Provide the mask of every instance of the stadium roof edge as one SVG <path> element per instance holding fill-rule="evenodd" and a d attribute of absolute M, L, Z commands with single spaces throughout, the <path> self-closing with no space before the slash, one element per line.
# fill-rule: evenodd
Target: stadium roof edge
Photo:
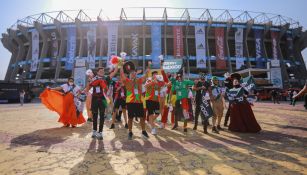
<path fill-rule="evenodd" d="M 273 26 L 282 26 L 288 24 L 290 28 L 296 28 L 300 27 L 299 22 L 289 17 L 271 13 L 238 10 L 220 9 L 196 8 L 186 8 L 164 7 L 126 7 L 118 9 L 119 13 L 114 16 L 107 15 L 106 10 L 102 9 L 93 10 L 89 9 L 69 10 L 65 10 L 45 12 L 32 15 L 26 17 L 18 20 L 9 28 L 13 29 L 17 29 L 17 25 L 23 25 L 27 27 L 33 27 L 35 21 L 39 22 L 43 24 L 53 24 L 54 19 L 64 23 L 75 22 L 75 19 L 78 19 L 83 22 L 90 21 L 97 21 L 97 16 L 104 21 L 120 20 L 122 19 L 129 20 L 129 19 L 133 20 L 137 19 L 142 20 L 153 20 L 151 19 L 160 20 L 177 19 L 183 21 L 194 20 L 205 21 L 210 18 L 213 22 L 227 22 L 232 20 L 235 23 L 242 23 L 250 21 L 248 20 L 253 20 L 254 24 L 258 24 L 263 25 L 271 22 Z M 209 17 L 202 16 L 205 14 L 209 15 Z"/>

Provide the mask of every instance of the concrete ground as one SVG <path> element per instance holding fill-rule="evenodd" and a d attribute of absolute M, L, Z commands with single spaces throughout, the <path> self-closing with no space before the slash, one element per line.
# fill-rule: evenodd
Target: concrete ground
<path fill-rule="evenodd" d="M 104 130 L 104 141 L 98 141 L 91 138 L 91 122 L 75 128 L 64 128 L 57 121 L 57 114 L 48 110 L 41 103 L 31 103 L 21 107 L 17 104 L 0 105 L 0 174 L 58 174 L 62 175 L 67 174 L 151 174 L 222 174 L 229 175 L 233 174 L 260 175 L 278 175 L 307 174 L 307 112 L 299 102 L 294 108 L 286 103 L 276 105 L 269 103 L 256 103 L 253 108 L 256 117 L 263 130 L 257 134 L 244 134 L 222 131 L 220 135 L 211 133 L 211 127 L 207 136 L 202 133 L 201 127 L 196 131 L 189 130 L 187 134 L 183 134 L 181 127 L 176 131 L 170 130 L 170 125 L 165 130 L 159 129 L 157 136 L 151 136 L 147 141 L 141 138 L 140 128 L 138 124 L 133 127 L 135 136 L 132 141 L 127 140 L 127 131 L 122 124 L 117 124 L 115 130 L 109 130 L 110 122 L 106 122 Z M 191 123 L 188 128 L 193 128 Z"/>

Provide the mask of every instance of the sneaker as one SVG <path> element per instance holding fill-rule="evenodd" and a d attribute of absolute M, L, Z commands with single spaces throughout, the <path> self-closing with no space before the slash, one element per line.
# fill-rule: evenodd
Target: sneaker
<path fill-rule="evenodd" d="M 142 135 L 144 139 L 145 138 L 148 139 L 149 137 L 147 132 L 146 131 L 142 131 Z"/>
<path fill-rule="evenodd" d="M 187 128 L 184 128 L 184 132 L 187 133 Z"/>
<path fill-rule="evenodd" d="M 133 134 L 134 133 L 130 132 L 128 134 L 128 140 L 132 140 Z"/>
<path fill-rule="evenodd" d="M 126 122 L 125 127 L 127 130 L 128 128 L 128 124 Z"/>
<path fill-rule="evenodd" d="M 88 122 L 93 122 L 92 118 L 88 118 L 87 121 Z"/>
<path fill-rule="evenodd" d="M 224 129 L 219 126 L 221 125 L 217 125 L 217 129 L 223 131 Z"/>
<path fill-rule="evenodd" d="M 114 129 L 115 127 L 114 123 L 113 125 L 112 123 L 110 129 Z"/>
<path fill-rule="evenodd" d="M 215 133 L 219 134 L 219 133 L 218 129 L 214 126 L 212 128 L 212 132 Z"/>
<path fill-rule="evenodd" d="M 156 128 L 152 128 L 151 133 L 152 135 L 156 135 L 157 133 Z"/>
<path fill-rule="evenodd" d="M 98 132 L 96 138 L 99 140 L 103 140 L 102 132 Z"/>
<path fill-rule="evenodd" d="M 96 138 L 97 133 L 98 132 L 94 130 L 93 132 L 92 130 L 92 137 L 91 135 L 92 138 Z"/>

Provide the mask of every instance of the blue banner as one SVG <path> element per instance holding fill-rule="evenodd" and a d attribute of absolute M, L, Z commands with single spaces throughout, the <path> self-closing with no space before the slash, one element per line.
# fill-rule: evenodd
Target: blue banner
<path fill-rule="evenodd" d="M 162 53 L 161 48 L 161 26 L 159 25 L 152 25 L 151 28 L 151 37 L 152 53 L 151 52 L 152 64 L 153 68 L 160 68 L 160 61 L 159 57 Z"/>
<path fill-rule="evenodd" d="M 256 54 L 256 67 L 259 68 L 265 68 L 265 64 L 263 56 L 263 43 L 262 36 L 263 38 L 262 34 L 263 36 L 262 30 L 255 29 L 254 31 L 255 37 L 255 46 L 256 50 L 255 48 Z"/>
<path fill-rule="evenodd" d="M 76 28 L 72 27 L 68 28 L 67 29 L 67 50 L 66 55 L 65 70 L 72 70 L 74 66 L 74 61 L 76 49 Z"/>

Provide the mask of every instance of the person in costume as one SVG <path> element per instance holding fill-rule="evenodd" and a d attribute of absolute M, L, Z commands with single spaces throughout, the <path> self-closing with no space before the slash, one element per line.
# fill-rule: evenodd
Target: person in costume
<path fill-rule="evenodd" d="M 110 76 L 105 76 L 105 72 L 103 67 L 101 67 L 97 69 L 97 71 L 96 76 L 92 78 L 86 89 L 86 93 L 87 92 L 92 88 L 93 88 L 92 100 L 91 105 L 91 109 L 93 116 L 93 125 L 92 138 L 96 138 L 100 140 L 104 139 L 102 134 L 105 117 L 105 111 L 107 107 L 107 99 L 106 94 L 108 89 L 108 85 L 111 83 L 111 79 L 114 77 L 118 70 L 118 68 L 115 68 L 115 71 L 111 72 Z M 99 128 L 97 131 L 98 113 L 99 115 Z"/>
<path fill-rule="evenodd" d="M 110 129 L 114 129 L 115 127 L 115 120 L 116 116 L 118 113 L 120 107 L 121 107 L 123 115 L 124 115 L 125 124 L 125 128 L 128 129 L 128 124 L 126 110 L 126 90 L 123 82 L 120 79 L 115 83 L 114 88 L 114 92 L 115 90 L 114 97 L 114 109 L 112 119 L 112 123 Z"/>
<path fill-rule="evenodd" d="M 212 132 L 217 133 L 219 133 L 219 130 L 223 130 L 220 125 L 223 114 L 224 107 L 225 105 L 223 88 L 219 86 L 219 82 L 217 77 L 216 76 L 212 76 L 211 83 L 212 81 L 211 89 L 211 93 L 210 93 L 212 105 L 214 115 L 213 116 L 212 122 L 213 126 L 212 128 Z"/>
<path fill-rule="evenodd" d="M 172 88 L 172 82 L 176 81 L 176 79 L 174 78 L 176 75 L 173 76 L 171 73 L 167 73 L 167 75 L 164 70 L 161 70 L 161 71 L 163 78 L 163 79 L 167 85 L 166 87 L 165 85 L 166 91 L 165 95 L 165 100 L 163 104 L 163 110 L 161 113 L 161 124 L 160 128 L 165 128 L 166 124 L 168 120 L 168 115 L 170 111 L 171 113 L 171 123 L 174 124 L 174 111 L 172 108 L 172 106 L 175 106 L 176 98 L 176 93 L 174 92 L 173 91 L 172 96 L 170 95 Z"/>
<path fill-rule="evenodd" d="M 245 88 L 240 85 L 240 81 L 241 77 L 240 74 L 235 73 L 230 75 L 233 81 L 233 88 L 227 91 L 227 95 L 229 100 L 231 101 L 230 106 L 230 121 L 229 128 L 228 128 L 230 131 L 248 133 L 256 133 L 262 130 L 261 129 L 261 128 L 257 122 L 251 107 L 249 103 L 246 99 L 248 92 Z"/>
<path fill-rule="evenodd" d="M 159 82 L 157 78 L 158 74 L 157 70 L 152 72 L 152 77 L 146 81 L 145 86 L 146 91 L 145 93 L 146 107 L 148 111 L 149 123 L 151 127 L 151 133 L 154 135 L 158 134 L 157 133 L 155 126 L 155 122 L 156 118 L 160 115 L 160 93 L 161 89 L 165 84 L 165 82 L 160 81 Z"/>
<path fill-rule="evenodd" d="M 144 111 L 142 95 L 142 85 L 144 81 L 145 82 L 149 68 L 146 73 L 142 77 L 138 78 L 136 77 L 137 73 L 138 72 L 134 69 L 129 68 L 129 78 L 125 75 L 123 67 L 132 67 L 128 65 L 124 65 L 120 70 L 121 79 L 123 82 L 126 88 L 126 104 L 128 112 L 128 129 L 129 131 L 128 136 L 128 140 L 131 140 L 133 137 L 132 126 L 133 122 L 133 118 L 137 117 L 140 118 L 140 123 L 142 131 L 142 136 L 145 138 L 149 138 L 149 137 L 145 129 L 145 124 Z"/>
<path fill-rule="evenodd" d="M 40 96 L 42 103 L 49 109 L 56 112 L 60 115 L 58 122 L 60 122 L 64 124 L 64 126 L 68 127 L 70 126 L 75 127 L 79 124 L 81 124 L 85 123 L 85 120 L 82 113 L 83 113 L 84 103 L 82 103 L 86 100 L 82 97 L 85 95 L 81 93 L 80 87 L 74 84 L 74 79 L 69 77 L 67 83 L 64 84 L 59 87 L 53 88 L 48 88 L 43 91 Z"/>
<path fill-rule="evenodd" d="M 197 130 L 198 122 L 199 115 L 201 114 L 201 104 L 203 103 L 202 99 L 203 97 L 203 93 L 207 92 L 210 86 L 210 83 L 207 82 L 204 74 L 200 74 L 200 78 L 199 79 L 193 87 L 193 90 L 196 91 L 195 100 L 195 121 L 194 125 L 193 130 Z"/>
<path fill-rule="evenodd" d="M 187 122 L 190 118 L 189 113 L 188 94 L 188 90 L 189 86 L 193 86 L 194 85 L 194 81 L 188 80 L 183 80 L 182 74 L 177 74 L 177 80 L 173 82 L 172 83 L 172 89 L 171 96 L 174 90 L 175 92 L 176 90 L 176 95 L 175 114 L 175 123 L 172 129 L 177 129 L 178 125 L 178 122 L 181 118 L 183 115 L 184 121 L 184 132 L 187 132 Z"/>

